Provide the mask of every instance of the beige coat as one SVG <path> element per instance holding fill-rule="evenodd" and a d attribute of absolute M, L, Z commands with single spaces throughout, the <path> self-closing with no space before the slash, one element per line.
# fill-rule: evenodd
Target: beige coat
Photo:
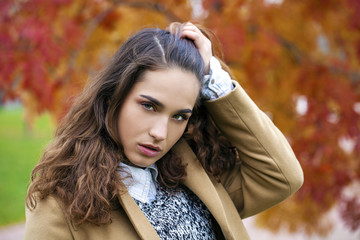
<path fill-rule="evenodd" d="M 186 142 L 182 140 L 175 146 L 175 150 L 187 164 L 187 176 L 183 183 L 199 197 L 208 208 L 218 224 L 216 230 L 219 239 L 250 239 L 241 219 L 251 216 L 269 208 L 282 201 L 299 189 L 303 182 L 303 175 L 302 170 L 293 152 L 286 139 L 270 120 L 254 103 L 236 81 L 234 82 L 235 88 L 231 93 L 216 100 L 207 102 L 206 105 L 217 125 L 225 135 L 240 151 L 241 165 L 239 163 L 231 170 L 223 174 L 219 184 L 208 176 Z M 138 239 L 159 239 L 157 233 L 128 193 L 118 195 L 122 208 L 112 211 L 112 223 L 105 226 L 97 226 L 85 223 L 75 230 L 65 219 L 62 209 L 55 198 L 49 197 L 39 203 L 34 211 L 26 211 L 26 224 L 25 239 L 50 239 L 54 240 L 67 239 L 99 240 L 104 239 L 123 239 L 127 240 Z"/>

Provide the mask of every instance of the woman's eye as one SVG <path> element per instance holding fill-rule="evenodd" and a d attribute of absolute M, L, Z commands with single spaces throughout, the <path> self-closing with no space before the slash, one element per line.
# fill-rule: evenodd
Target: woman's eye
<path fill-rule="evenodd" d="M 141 104 L 143 107 L 144 108 L 149 111 L 155 111 L 156 110 L 154 105 L 150 103 L 148 103 L 144 102 L 146 103 L 141 103 Z"/>
<path fill-rule="evenodd" d="M 175 114 L 173 118 L 177 121 L 186 121 L 188 118 L 186 115 L 180 114 Z"/>

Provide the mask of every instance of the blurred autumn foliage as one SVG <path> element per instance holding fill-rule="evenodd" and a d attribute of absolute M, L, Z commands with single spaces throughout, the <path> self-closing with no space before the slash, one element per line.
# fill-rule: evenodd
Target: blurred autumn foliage
<path fill-rule="evenodd" d="M 275 231 L 284 226 L 293 231 L 304 229 L 307 233 L 325 234 L 332 226 L 324 217 L 329 210 L 337 206 L 344 222 L 352 231 L 360 228 L 360 69 L 360 0 L 213 0 L 194 1 L 178 0 L 173 1 L 163 0 L 152 1 L 140 0 L 1 0 L 0 5 L 0 96 L 3 102 L 13 99 L 21 99 L 26 111 L 25 119 L 29 124 L 35 116 L 47 110 L 56 118 L 60 118 L 68 108 L 72 98 L 82 89 L 88 78 L 104 65 L 117 48 L 129 35 L 146 26 L 165 28 L 172 21 L 191 21 L 203 24 L 215 32 L 223 46 L 225 58 L 237 79 L 261 108 L 269 114 L 277 126 L 286 134 L 304 170 L 305 182 L 301 190 L 291 199 L 259 216 L 258 223 Z"/>

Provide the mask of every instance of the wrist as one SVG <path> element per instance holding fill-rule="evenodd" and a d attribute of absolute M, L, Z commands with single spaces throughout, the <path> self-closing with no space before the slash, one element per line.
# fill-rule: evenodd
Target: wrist
<path fill-rule="evenodd" d="M 209 64 L 209 74 L 204 76 L 203 83 L 203 88 L 201 92 L 201 95 L 202 99 L 207 100 L 213 100 L 220 97 L 225 95 L 230 92 L 233 88 L 233 86 L 230 75 L 225 71 L 221 68 L 221 64 L 220 63 L 215 57 L 211 57 Z"/>

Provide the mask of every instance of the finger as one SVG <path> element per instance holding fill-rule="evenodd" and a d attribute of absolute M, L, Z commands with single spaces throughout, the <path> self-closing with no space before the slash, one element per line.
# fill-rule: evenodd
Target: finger
<path fill-rule="evenodd" d="M 181 37 L 186 37 L 194 41 L 196 41 L 200 39 L 201 37 L 202 36 L 198 33 L 190 30 L 185 30 L 184 32 L 183 30 Z"/>
<path fill-rule="evenodd" d="M 184 28 L 182 31 L 181 37 L 186 37 L 194 41 L 199 42 L 206 41 L 207 38 L 206 38 L 198 28 L 194 26 L 195 27 L 189 26 L 191 27 Z"/>
<path fill-rule="evenodd" d="M 183 28 L 191 28 L 196 29 L 200 31 L 194 24 L 190 23 L 187 23 L 183 25 Z"/>
<path fill-rule="evenodd" d="M 201 31 L 194 25 L 190 23 L 191 24 L 188 24 L 184 25 L 182 32 L 183 30 L 183 32 L 186 31 L 190 31 L 198 33 L 202 35 L 203 35 Z"/>

